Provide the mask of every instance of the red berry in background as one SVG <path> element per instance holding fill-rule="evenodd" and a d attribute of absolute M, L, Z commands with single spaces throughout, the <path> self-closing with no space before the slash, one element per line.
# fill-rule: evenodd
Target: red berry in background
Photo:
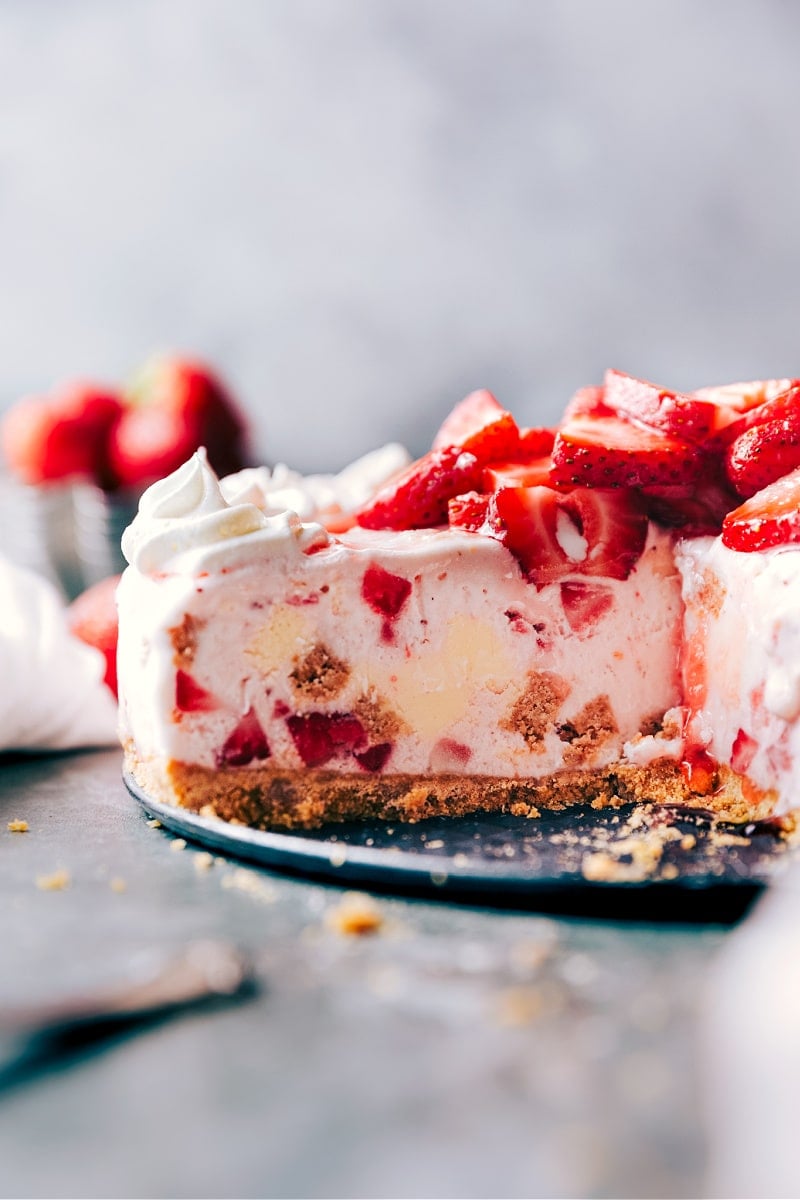
<path fill-rule="evenodd" d="M 100 650 L 106 658 L 104 681 L 116 698 L 117 694 L 117 668 L 116 664 L 118 625 L 118 618 L 116 602 L 116 592 L 120 577 L 115 575 L 93 585 L 74 600 L 67 610 L 67 622 L 71 633 L 85 643 Z"/>
<path fill-rule="evenodd" d="M 110 389 L 86 382 L 73 382 L 57 389 L 48 395 L 25 398 L 11 408 L 3 419 L 1 430 L 3 452 L 12 471 L 25 482 L 35 485 L 78 478 L 106 487 L 113 483 L 108 467 L 107 444 L 112 431 L 122 414 L 121 397 Z"/>
<path fill-rule="evenodd" d="M 128 403 L 112 434 L 109 450 L 111 469 L 120 486 L 134 488 L 174 471 L 201 446 L 206 446 L 211 467 L 221 476 L 240 470 L 246 463 L 246 423 L 223 382 L 207 365 L 174 355 L 155 360 L 145 368 L 126 397 Z"/>

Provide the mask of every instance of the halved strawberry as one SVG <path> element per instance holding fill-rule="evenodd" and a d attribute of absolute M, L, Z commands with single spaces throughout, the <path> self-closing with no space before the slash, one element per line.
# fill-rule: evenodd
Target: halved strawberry
<path fill-rule="evenodd" d="M 517 425 L 512 415 L 500 405 L 492 393 L 484 388 L 471 393 L 455 407 L 445 420 L 433 440 L 432 449 L 436 451 L 455 446 L 474 454 L 480 463 L 511 456 L 518 450 L 520 437 Z"/>
<path fill-rule="evenodd" d="M 647 538 L 648 520 L 638 495 L 628 490 L 577 489 L 559 499 L 559 508 L 570 516 L 587 543 L 586 555 L 577 566 L 579 573 L 623 580 L 627 578 L 641 555 Z"/>
<path fill-rule="evenodd" d="M 562 579 L 567 575 L 582 574 L 621 579 L 627 578 L 641 554 L 646 540 L 648 522 L 635 493 L 577 489 L 565 495 L 546 487 L 503 488 L 491 499 L 490 530 L 517 558 L 524 573 L 539 586 Z M 575 553 L 567 552 L 571 542 Z"/>
<path fill-rule="evenodd" d="M 116 574 L 93 585 L 78 596 L 70 605 L 67 611 L 67 621 L 71 633 L 82 641 L 100 650 L 105 658 L 105 668 L 104 681 L 116 697 L 117 693 L 117 661 L 118 617 L 116 603 L 116 592 L 120 577 Z"/>
<path fill-rule="evenodd" d="M 726 516 L 722 530 L 722 542 L 731 549 L 747 552 L 763 550 L 779 545 L 800 543 L 800 467 L 769 485 Z"/>
<path fill-rule="evenodd" d="M 562 426 L 556 437 L 552 455 L 553 465 L 551 476 L 554 484 L 564 486 L 574 485 L 605 488 L 650 486 L 656 484 L 683 484 L 695 479 L 703 459 L 701 448 L 668 435 L 634 425 L 618 417 L 576 416 Z"/>
<path fill-rule="evenodd" d="M 728 449 L 725 460 L 725 466 L 728 477 L 740 496 L 750 497 L 800 465 L 800 388 L 786 394 L 793 402 L 784 405 L 782 416 L 754 425 L 737 436 Z"/>
<path fill-rule="evenodd" d="M 717 408 L 713 402 L 683 393 L 672 391 L 615 370 L 607 370 L 604 382 L 604 401 L 607 407 L 623 417 L 636 421 L 652 429 L 663 431 L 673 437 L 695 443 L 703 442 L 714 430 Z"/>
<path fill-rule="evenodd" d="M 379 489 L 371 501 L 356 514 L 357 523 L 364 528 L 397 530 L 433 527 L 448 522 L 448 500 L 463 493 L 480 490 L 483 472 L 475 455 L 456 446 L 449 446 L 439 450 L 433 450 L 413 463 Z"/>

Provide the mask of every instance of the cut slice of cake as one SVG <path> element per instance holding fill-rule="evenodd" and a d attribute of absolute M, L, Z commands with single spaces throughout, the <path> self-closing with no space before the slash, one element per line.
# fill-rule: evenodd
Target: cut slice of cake
<path fill-rule="evenodd" d="M 741 387 L 683 396 L 610 371 L 603 388 L 584 389 L 571 403 L 559 430 L 521 429 L 488 392 L 473 393 L 446 420 L 429 453 L 408 466 L 397 447 L 378 452 L 337 477 L 307 481 L 282 469 L 250 471 L 219 481 L 201 453 L 147 492 L 122 544 L 129 562 L 118 592 L 120 721 L 128 772 L 151 798 L 262 827 L 308 827 L 348 818 L 408 819 L 495 809 L 534 817 L 539 809 L 583 801 L 599 806 L 634 801 L 695 804 L 741 821 L 785 811 L 792 806 L 791 703 L 784 702 L 781 728 L 755 719 L 764 707 L 752 669 L 734 670 L 723 646 L 741 633 L 755 662 L 772 633 L 756 640 L 740 619 L 755 577 L 785 576 L 791 554 L 771 551 L 779 567 L 762 566 L 763 556 L 726 548 L 714 535 L 740 501 L 725 466 L 757 407 L 773 405 L 787 390 Z"/>

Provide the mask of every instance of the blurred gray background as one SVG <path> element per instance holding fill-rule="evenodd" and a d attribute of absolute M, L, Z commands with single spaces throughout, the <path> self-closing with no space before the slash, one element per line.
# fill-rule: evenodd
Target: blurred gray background
<path fill-rule="evenodd" d="M 420 453 L 450 405 L 474 386 L 489 386 L 525 421 L 554 420 L 572 390 L 613 365 L 680 388 L 739 378 L 800 373 L 798 341 L 800 6 L 787 0 L 611 0 L 4 0 L 0 0 L 0 407 L 73 374 L 121 379 L 155 349 L 185 349 L 221 366 L 253 419 L 260 456 L 309 469 L 336 468 L 384 439 L 398 438 Z"/>

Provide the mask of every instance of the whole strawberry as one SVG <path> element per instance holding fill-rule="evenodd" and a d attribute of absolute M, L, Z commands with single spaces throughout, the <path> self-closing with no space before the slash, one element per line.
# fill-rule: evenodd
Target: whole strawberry
<path fill-rule="evenodd" d="M 178 356 L 165 356 L 152 361 L 139 375 L 127 395 L 125 408 L 111 435 L 109 447 L 110 469 L 118 485 L 124 488 L 135 488 L 175 470 L 200 446 L 206 447 L 211 465 L 220 476 L 232 473 L 246 465 L 246 424 L 230 394 L 218 376 L 205 364 Z"/>
<path fill-rule="evenodd" d="M 33 396 L 20 401 L 7 412 L 0 428 L 3 453 L 12 471 L 26 483 L 37 485 L 59 481 L 80 479 L 106 488 L 114 482 L 109 472 L 107 447 L 111 432 L 123 412 L 121 398 L 116 392 L 102 386 L 85 382 L 72 382 L 44 396 Z"/>

